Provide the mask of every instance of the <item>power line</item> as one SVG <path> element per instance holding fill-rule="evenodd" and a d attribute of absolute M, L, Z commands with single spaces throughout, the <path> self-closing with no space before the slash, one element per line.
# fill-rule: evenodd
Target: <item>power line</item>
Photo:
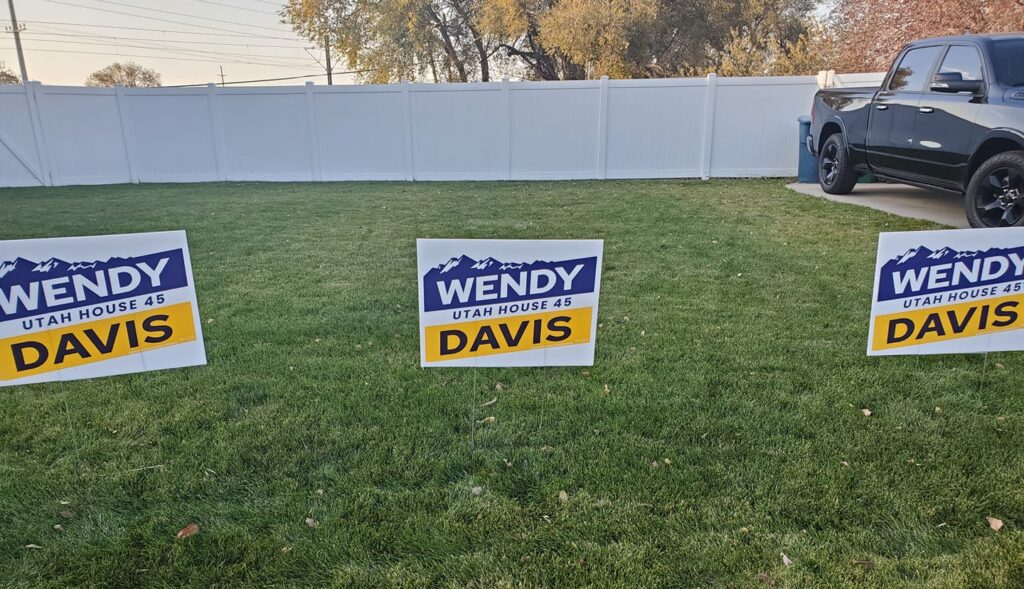
<path fill-rule="evenodd" d="M 271 11 L 260 10 L 229 4 L 218 2 L 211 0 L 194 0 L 202 3 L 215 5 L 230 8 L 249 12 L 263 14 L 277 15 L 277 12 Z"/>
<path fill-rule="evenodd" d="M 216 60 L 196 58 L 172 57 L 118 53 L 81 51 L 50 49 L 37 48 L 30 51 L 44 52 L 66 53 L 84 55 L 98 55 L 110 57 L 131 57 L 178 61 L 202 62 L 215 63 L 232 63 L 248 65 L 257 65 L 290 69 L 318 67 L 312 65 L 300 66 L 275 63 L 269 63 L 253 61 L 229 60 Z M 0 47 L 0 49 L 14 49 L 11 47 Z"/>
<path fill-rule="evenodd" d="M 218 19 L 171 11 L 150 8 L 122 2 L 114 0 L 92 0 L 92 1 L 106 4 L 125 7 L 140 10 L 189 18 L 217 23 L 234 25 L 280 32 L 281 28 L 247 24 L 235 21 Z"/>
<path fill-rule="evenodd" d="M 43 21 L 31 21 L 31 24 L 33 24 L 86 27 L 110 29 L 127 30 L 179 34 L 222 37 L 238 37 L 294 41 L 296 39 L 292 37 L 281 37 L 269 36 L 253 33 L 246 33 L 239 31 L 235 31 L 236 34 L 213 33 L 203 32 L 159 29 L 138 27 L 107 25 L 75 23 L 69 22 Z M 182 24 L 193 26 L 192 23 L 175 23 Z M 172 21 L 162 21 L 162 19 L 155 19 L 164 22 L 174 22 Z M 151 18 L 149 17 L 139 16 L 142 18 Z M 94 9 L 105 11 L 104 9 Z M 52 2 L 56 0 L 47 0 Z"/>
<path fill-rule="evenodd" d="M 23 35 L 34 37 L 39 36 L 56 36 L 77 38 L 98 39 L 107 39 L 131 41 L 140 41 L 170 43 L 187 43 L 191 44 L 242 47 L 275 48 L 300 50 L 305 48 L 303 46 L 295 45 L 282 45 L 247 43 L 230 43 L 187 40 L 161 39 L 155 38 L 133 37 L 124 37 L 105 35 L 50 32 L 24 31 Z M 48 39 L 38 39 L 38 41 L 52 41 Z"/>
<path fill-rule="evenodd" d="M 123 16 L 128 16 L 155 21 L 188 26 L 191 26 L 208 30 L 233 33 L 245 33 L 245 32 L 232 29 L 226 29 L 191 23 L 141 15 L 115 10 L 94 7 L 61 0 L 45 0 L 51 3 L 77 7 L 95 11 L 115 14 Z M 259 35 L 252 33 L 246 36 L 258 37 Z"/>
<path fill-rule="evenodd" d="M 191 53 L 206 54 L 214 56 L 265 58 L 280 60 L 292 60 L 302 62 L 302 65 L 312 65 L 301 58 L 292 58 L 287 56 L 225 52 L 211 51 L 196 49 L 178 48 L 163 46 L 123 44 L 117 43 L 110 43 L 91 41 L 73 41 L 46 39 L 38 39 L 37 42 L 48 43 L 58 43 L 103 46 L 137 48 L 168 51 L 182 53 Z M 152 41 L 158 44 L 159 41 Z"/>
<path fill-rule="evenodd" d="M 328 75 L 326 73 L 322 74 L 313 74 L 272 78 L 227 82 L 221 85 L 232 85 L 265 82 L 282 81 L 324 77 Z M 333 73 L 337 74 L 354 74 L 370 72 L 381 68 L 367 68 L 369 69 L 351 70 Z M 202 83 L 198 84 L 189 84 L 166 86 L 162 87 L 169 88 L 181 88 L 205 86 L 208 83 Z"/>

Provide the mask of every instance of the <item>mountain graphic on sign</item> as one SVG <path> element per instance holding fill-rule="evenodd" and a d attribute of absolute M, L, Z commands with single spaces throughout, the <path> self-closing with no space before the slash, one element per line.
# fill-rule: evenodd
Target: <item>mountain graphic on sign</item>
<path fill-rule="evenodd" d="M 78 273 L 85 270 L 101 270 L 114 266 L 121 266 L 131 260 L 117 257 L 102 261 L 80 262 L 69 262 L 56 258 L 52 258 L 39 262 L 32 261 L 18 256 L 14 260 L 0 261 L 0 285 L 15 284 L 65 276 Z"/>
<path fill-rule="evenodd" d="M 966 260 L 1011 254 L 1024 255 L 1024 247 L 1018 248 L 993 248 L 979 251 L 967 250 L 961 251 L 948 247 L 943 247 L 938 250 L 933 250 L 923 246 L 912 248 L 905 253 L 894 257 L 883 265 L 882 272 L 886 273 L 914 269 Z"/>
<path fill-rule="evenodd" d="M 519 270 L 526 271 L 537 269 L 554 269 L 555 262 L 535 261 L 531 263 L 511 262 L 503 262 L 491 257 L 478 260 L 465 255 L 450 259 L 446 262 L 433 268 L 426 273 L 424 279 L 433 281 L 476 276 L 491 275 Z"/>

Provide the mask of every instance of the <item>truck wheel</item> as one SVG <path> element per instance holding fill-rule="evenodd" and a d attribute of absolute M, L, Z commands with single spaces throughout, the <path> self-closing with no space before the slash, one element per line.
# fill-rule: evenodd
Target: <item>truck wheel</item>
<path fill-rule="evenodd" d="M 972 176 L 967 188 L 965 202 L 966 215 L 971 227 L 1017 227 L 1024 226 L 1024 151 L 1011 151 L 995 155 L 983 163 Z"/>
<path fill-rule="evenodd" d="M 835 133 L 828 137 L 823 144 L 820 150 L 818 163 L 819 183 L 822 189 L 828 194 L 849 194 L 853 189 L 857 180 L 857 175 L 849 163 L 848 152 L 842 133 Z"/>

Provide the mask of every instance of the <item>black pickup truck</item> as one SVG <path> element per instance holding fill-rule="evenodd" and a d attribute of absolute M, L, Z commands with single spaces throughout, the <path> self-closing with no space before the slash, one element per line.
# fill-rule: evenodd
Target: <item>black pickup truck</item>
<path fill-rule="evenodd" d="M 911 43 L 901 50 L 880 88 L 833 88 L 820 90 L 814 98 L 811 133 L 806 139 L 809 151 L 818 157 L 819 185 L 830 194 L 850 193 L 860 175 L 869 172 L 883 180 L 964 193 L 966 215 L 972 227 L 1024 227 L 1024 33 L 999 35 L 976 35 L 928 39 Z"/>

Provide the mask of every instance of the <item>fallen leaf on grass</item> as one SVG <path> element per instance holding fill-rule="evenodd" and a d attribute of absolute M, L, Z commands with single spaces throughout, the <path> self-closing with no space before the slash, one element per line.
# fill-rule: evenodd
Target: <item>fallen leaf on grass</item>
<path fill-rule="evenodd" d="M 1005 370 L 1005 366 L 1001 363 L 995 363 L 995 368 L 999 370 Z"/>
<path fill-rule="evenodd" d="M 177 539 L 186 539 L 194 535 L 199 532 L 200 528 L 196 523 L 190 523 L 179 531 L 176 536 Z"/>
<path fill-rule="evenodd" d="M 744 534 L 749 534 L 750 531 L 749 528 L 745 527 L 741 527 L 739 530 L 740 533 L 746 535 Z"/>
<path fill-rule="evenodd" d="M 60 532 L 64 531 L 64 527 L 60 524 L 55 524 L 53 527 L 53 529 Z"/>
<path fill-rule="evenodd" d="M 863 415 L 869 417 L 874 415 L 873 411 L 867 408 L 864 408 L 860 410 Z"/>
<path fill-rule="evenodd" d="M 280 549 L 282 553 L 286 553 L 290 552 L 290 547 L 288 546 L 284 546 Z"/>
<path fill-rule="evenodd" d="M 849 468 L 850 466 L 849 462 L 847 461 L 841 461 L 840 465 L 841 464 L 844 467 Z"/>
<path fill-rule="evenodd" d="M 934 411 L 936 414 L 940 414 L 942 412 L 942 408 L 940 406 L 936 406 L 934 410 Z"/>
<path fill-rule="evenodd" d="M 495 384 L 495 390 L 499 391 L 503 391 L 505 387 L 506 386 L 499 382 Z"/>
<path fill-rule="evenodd" d="M 496 396 L 495 398 L 482 404 L 482 407 L 486 408 L 489 407 L 493 406 L 497 403 L 498 399 Z"/>
<path fill-rule="evenodd" d="M 582 376 L 586 377 L 584 378 L 588 378 L 591 376 L 591 372 L 588 370 L 583 370 L 582 372 Z"/>
<path fill-rule="evenodd" d="M 771 586 L 773 586 L 775 583 L 774 579 L 769 575 L 763 572 L 758 574 L 756 577 L 757 580 L 762 583 Z"/>
<path fill-rule="evenodd" d="M 59 512 L 59 515 L 65 519 L 71 519 L 75 517 L 75 513 L 68 509 L 66 509 Z"/>
<path fill-rule="evenodd" d="M 564 503 L 568 501 L 568 498 L 569 500 L 568 494 L 565 490 L 561 490 L 559 493 L 559 500 Z"/>
<path fill-rule="evenodd" d="M 793 565 L 794 564 L 792 560 L 785 554 L 784 553 L 780 553 L 782 560 L 783 564 L 787 567 L 789 567 Z"/>
<path fill-rule="evenodd" d="M 311 517 L 307 517 L 306 519 L 305 517 L 305 522 L 308 527 L 313 529 L 317 528 L 319 524 L 317 520 Z"/>
<path fill-rule="evenodd" d="M 477 422 L 475 422 L 479 425 L 488 425 L 493 424 L 497 421 L 496 420 L 495 416 L 489 416 Z"/>
<path fill-rule="evenodd" d="M 611 394 L 610 388 L 608 384 L 604 384 L 604 392 L 606 396 Z"/>
<path fill-rule="evenodd" d="M 867 569 L 874 569 L 876 566 L 874 562 L 869 560 L 854 560 L 853 563 L 854 565 L 863 567 Z"/>
<path fill-rule="evenodd" d="M 60 504 L 65 506 L 70 505 L 70 501 L 64 499 L 59 501 Z"/>
<path fill-rule="evenodd" d="M 990 528 L 994 531 L 999 532 L 1004 525 L 1003 521 L 997 518 L 991 517 L 986 518 Z"/>
<path fill-rule="evenodd" d="M 38 545 L 34 544 L 28 544 L 23 547 L 26 549 L 41 549 L 42 547 Z"/>
<path fill-rule="evenodd" d="M 475 496 L 479 496 L 482 492 L 482 487 L 478 486 L 474 486 L 473 488 L 472 486 L 471 493 Z"/>

